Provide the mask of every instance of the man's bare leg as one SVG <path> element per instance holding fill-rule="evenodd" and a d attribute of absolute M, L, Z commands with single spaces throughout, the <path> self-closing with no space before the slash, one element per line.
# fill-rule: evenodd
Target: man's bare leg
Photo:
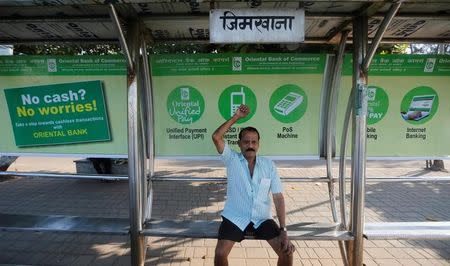
<path fill-rule="evenodd" d="M 217 266 L 228 266 L 228 261 L 227 259 L 230 252 L 235 243 L 234 241 L 229 240 L 219 239 L 216 246 L 215 252 L 214 265 Z"/>
<path fill-rule="evenodd" d="M 275 237 L 275 238 L 268 240 L 267 240 L 270 245 L 277 254 L 278 256 L 278 260 L 277 265 L 280 266 L 292 266 L 293 264 L 293 252 L 291 252 L 287 253 L 283 251 L 279 237 Z M 293 244 L 289 242 L 289 246 Z M 291 250 L 296 250 L 292 248 Z"/>

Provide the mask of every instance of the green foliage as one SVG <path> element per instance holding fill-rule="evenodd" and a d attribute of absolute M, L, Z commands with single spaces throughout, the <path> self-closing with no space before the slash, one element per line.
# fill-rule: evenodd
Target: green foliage
<path fill-rule="evenodd" d="M 23 44 L 18 45 L 14 45 L 13 51 L 14 55 L 107 55 L 116 54 L 120 53 L 120 46 L 113 44 L 49 44 L 35 45 Z"/>

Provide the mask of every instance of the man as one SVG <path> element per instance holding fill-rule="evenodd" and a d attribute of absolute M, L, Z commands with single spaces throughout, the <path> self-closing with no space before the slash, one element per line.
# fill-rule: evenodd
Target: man
<path fill-rule="evenodd" d="M 267 240 L 278 256 L 278 265 L 293 265 L 293 253 L 295 249 L 288 239 L 285 220 L 285 206 L 281 182 L 276 172 L 275 166 L 271 160 L 256 155 L 259 145 L 259 133 L 254 127 L 248 127 L 241 130 L 238 143 L 241 153 L 233 152 L 224 141 L 223 136 L 234 123 L 239 119 L 247 116 L 250 111 L 248 106 L 242 104 L 236 112 L 233 117 L 217 128 L 212 137 L 213 141 L 227 168 L 227 198 L 222 215 L 223 220 L 219 229 L 219 235 L 215 253 L 214 265 L 228 265 L 227 258 L 234 244 L 243 240 L 246 235 L 259 239 Z M 272 192 L 273 200 L 280 225 L 278 226 L 272 218 L 269 192 Z"/>

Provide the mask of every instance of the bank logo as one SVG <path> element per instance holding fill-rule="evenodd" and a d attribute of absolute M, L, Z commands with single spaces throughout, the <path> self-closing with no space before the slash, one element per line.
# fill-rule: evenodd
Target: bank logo
<path fill-rule="evenodd" d="M 427 60 L 424 68 L 424 72 L 429 72 L 427 73 L 433 72 L 435 66 L 436 60 L 436 58 L 427 58 Z"/>
<path fill-rule="evenodd" d="M 233 57 L 232 62 L 232 70 L 235 71 L 242 71 L 242 57 Z"/>
<path fill-rule="evenodd" d="M 56 59 L 47 59 L 47 62 L 48 72 L 57 72 L 57 66 Z"/>

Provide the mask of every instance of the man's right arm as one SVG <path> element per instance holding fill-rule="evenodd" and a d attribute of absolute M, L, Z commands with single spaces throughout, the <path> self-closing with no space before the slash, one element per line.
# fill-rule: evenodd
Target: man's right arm
<path fill-rule="evenodd" d="M 215 130 L 212 136 L 212 139 L 216 147 L 217 150 L 221 155 L 223 151 L 225 146 L 225 143 L 223 138 L 225 134 L 232 125 L 239 119 L 248 115 L 250 111 L 249 107 L 245 105 L 241 105 L 237 110 L 236 112 L 230 119 L 225 122 Z"/>

